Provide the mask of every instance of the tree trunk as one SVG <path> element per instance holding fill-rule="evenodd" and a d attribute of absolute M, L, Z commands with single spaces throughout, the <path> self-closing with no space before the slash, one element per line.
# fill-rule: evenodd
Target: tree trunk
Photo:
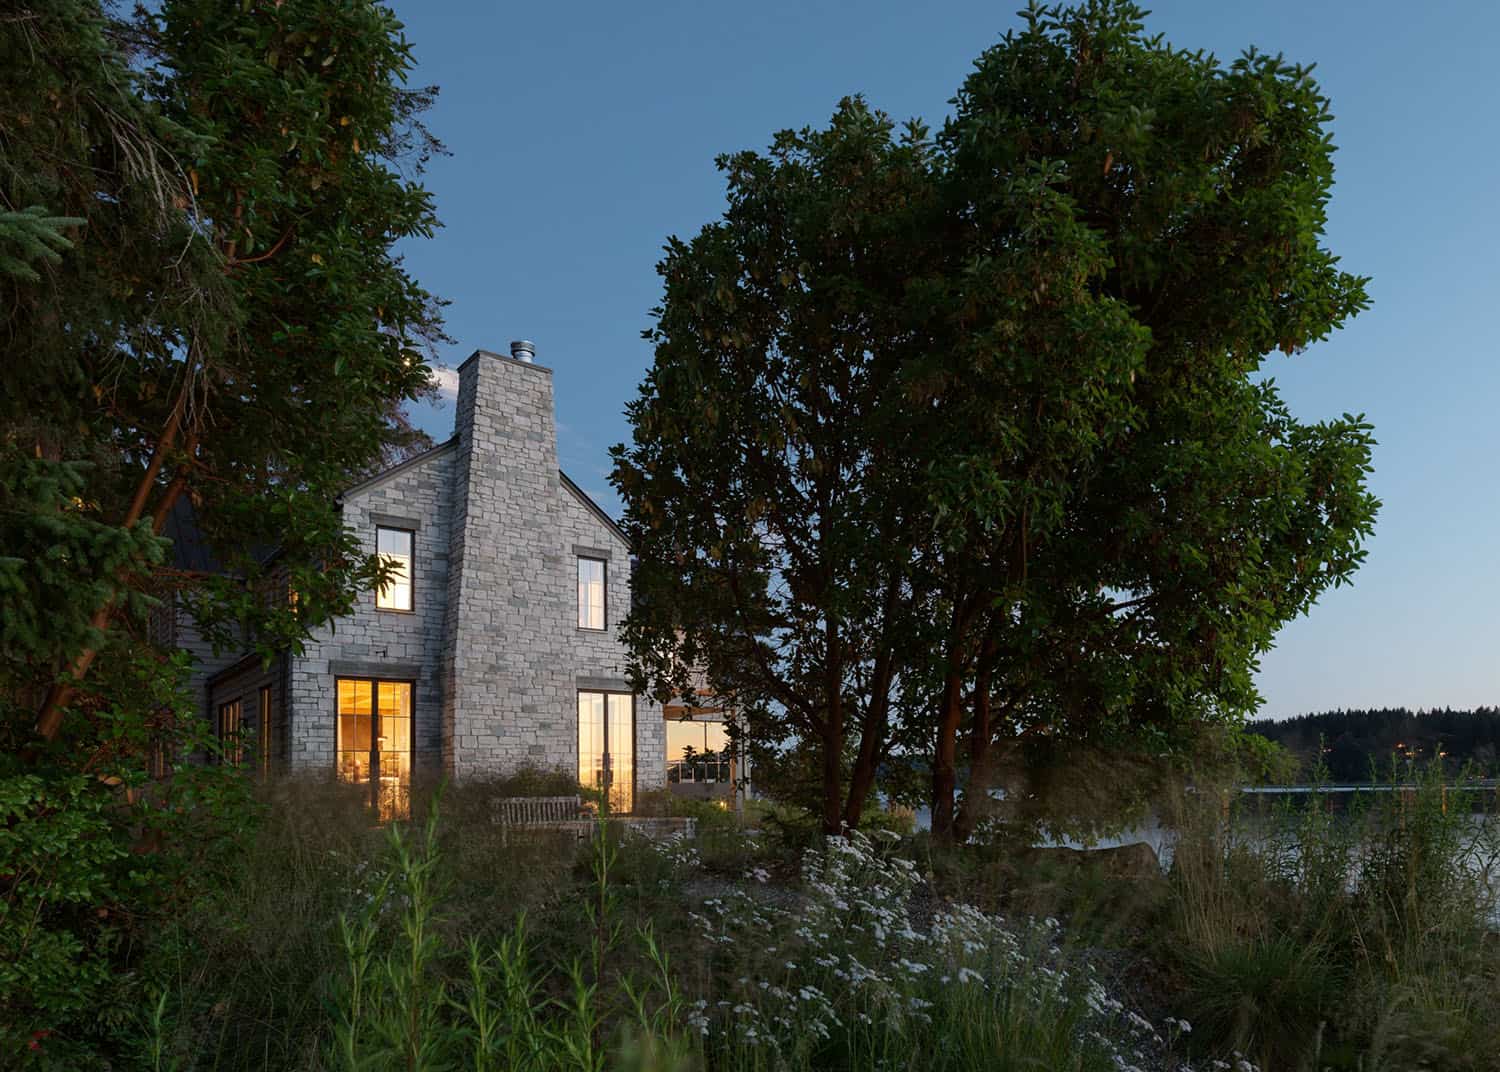
<path fill-rule="evenodd" d="M 826 720 L 823 729 L 823 765 L 822 774 L 823 788 L 822 825 L 824 834 L 832 836 L 842 833 L 842 766 L 844 735 L 842 696 L 843 680 L 839 635 L 837 625 L 830 620 L 825 627 L 826 638 L 825 695 Z"/>
<path fill-rule="evenodd" d="M 831 713 L 822 738 L 822 775 L 823 789 L 822 812 L 822 829 L 824 834 L 830 836 L 842 833 L 842 818 L 841 807 L 843 799 L 841 770 L 843 740 L 841 727 L 835 728 L 836 717 Z"/>
<path fill-rule="evenodd" d="M 963 648 L 968 630 L 981 601 L 981 594 L 975 593 L 955 606 L 947 646 L 944 685 L 939 711 L 939 723 L 934 755 L 931 818 L 933 836 L 939 843 L 951 843 L 954 835 L 954 796 L 956 784 L 956 764 L 957 734 L 962 721 Z"/>
<path fill-rule="evenodd" d="M 860 746 L 855 760 L 844 810 L 844 821 L 848 829 L 856 829 L 866 802 L 875 784 L 877 771 L 887 732 L 889 708 L 889 692 L 892 676 L 893 658 L 888 648 L 877 661 L 869 702 L 861 727 Z"/>
<path fill-rule="evenodd" d="M 142 516 L 169 452 L 181 427 L 191 388 L 192 370 L 190 365 L 185 372 L 185 380 L 166 426 L 138 483 L 120 527 L 131 528 Z M 54 740 L 61 728 L 63 712 L 76 692 L 76 683 L 86 675 L 97 655 L 98 646 L 89 644 L 71 660 L 62 677 L 51 685 L 38 712 L 34 730 L 46 741 Z M 185 486 L 180 479 L 174 479 L 169 486 L 166 498 L 153 516 L 153 532 L 159 534 L 172 504 Z M 90 621 L 91 629 L 102 633 L 108 630 L 116 603 L 110 599 L 97 609 Z M 188 438 L 189 451 L 196 449 L 196 432 Z"/>
<path fill-rule="evenodd" d="M 993 636 L 986 636 L 984 640 L 984 650 L 980 655 L 980 669 L 974 679 L 974 723 L 969 728 L 969 783 L 963 791 L 963 803 L 954 822 L 954 841 L 967 841 L 983 815 L 990 788 L 990 741 L 995 730 L 990 715 L 990 684 L 995 674 L 995 657 L 997 645 Z"/>
<path fill-rule="evenodd" d="M 896 665 L 892 636 L 900 597 L 901 579 L 899 573 L 888 580 L 882 611 L 880 648 L 876 656 L 869 697 L 860 725 L 860 744 L 852 772 L 843 818 L 848 830 L 856 829 L 866 802 L 875 785 L 878 766 L 885 748 L 889 722 L 890 692 Z"/>
<path fill-rule="evenodd" d="M 941 843 L 951 844 L 955 838 L 954 821 L 954 796 L 956 784 L 956 739 L 962 716 L 962 675 L 957 650 L 950 650 L 939 717 L 939 727 L 934 757 L 931 811 L 931 828 L 934 839 Z"/>
<path fill-rule="evenodd" d="M 974 716 L 969 735 L 969 756 L 970 774 L 965 793 L 954 823 L 955 840 L 960 843 L 967 841 L 972 834 L 986 806 L 990 780 L 989 759 L 993 732 L 990 691 L 998 645 L 992 636 L 987 636 L 984 641 L 975 686 Z"/>

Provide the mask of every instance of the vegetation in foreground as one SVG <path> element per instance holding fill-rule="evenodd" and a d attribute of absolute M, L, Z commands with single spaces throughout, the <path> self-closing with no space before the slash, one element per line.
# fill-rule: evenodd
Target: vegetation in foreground
<path fill-rule="evenodd" d="M 812 815 L 767 810 L 749 830 L 730 814 L 703 807 L 696 837 L 653 844 L 617 830 L 584 842 L 539 833 L 502 840 L 486 801 L 513 785 L 451 788 L 415 822 L 381 829 L 339 787 L 286 781 L 265 790 L 241 853 L 220 857 L 214 879 L 187 899 L 131 921 L 130 939 L 87 951 L 104 1000 L 82 1004 L 11 974 L 6 977 L 0 1038 L 6 1067 L 152 1069 L 910 1069 L 1500 1069 L 1486 1039 L 1500 1008 L 1490 871 L 1500 856 L 1500 829 L 1434 776 L 1410 799 L 1397 794 L 1339 816 L 1318 805 L 1264 815 L 1222 810 L 1216 794 L 1187 795 L 1169 811 L 1178 837 L 1170 871 L 1111 871 L 1089 859 L 1006 846 L 1003 837 L 953 850 L 890 832 L 824 840 Z M 41 905 L 49 943 L 64 943 L 82 923 Z M 17 869 L 12 839 L 0 871 Z"/>

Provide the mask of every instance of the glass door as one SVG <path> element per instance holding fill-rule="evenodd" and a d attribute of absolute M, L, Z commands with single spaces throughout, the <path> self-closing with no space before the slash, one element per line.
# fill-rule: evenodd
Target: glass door
<path fill-rule="evenodd" d="M 605 791 L 609 810 L 616 813 L 629 813 L 633 807 L 634 769 L 634 724 L 633 697 L 627 693 L 580 692 L 578 696 L 578 725 L 579 729 L 578 774 L 580 784 L 587 788 Z"/>
<path fill-rule="evenodd" d="M 411 757 L 412 687 L 410 682 L 399 682 L 340 678 L 337 682 L 337 772 L 340 780 L 370 786 L 370 801 L 383 820 L 406 817 L 409 813 Z"/>

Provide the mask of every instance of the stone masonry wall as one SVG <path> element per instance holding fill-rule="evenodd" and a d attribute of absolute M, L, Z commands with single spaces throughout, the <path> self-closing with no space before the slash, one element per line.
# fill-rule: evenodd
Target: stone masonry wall
<path fill-rule="evenodd" d="M 575 688 L 606 687 L 620 691 L 629 691 L 625 678 L 626 654 L 617 628 L 631 607 L 629 549 L 615 531 L 565 485 L 559 484 L 563 524 L 558 543 L 565 562 L 557 602 L 559 613 L 554 627 L 575 673 Z M 635 773 L 637 790 L 660 789 L 665 781 L 665 724 L 661 706 L 645 696 L 635 697 Z M 589 557 L 599 557 L 606 556 L 606 629 L 602 632 L 580 629 L 577 624 L 577 557 L 581 553 Z M 577 715 L 575 699 L 571 714 L 575 727 Z"/>
<path fill-rule="evenodd" d="M 445 768 L 454 776 L 507 772 L 526 765 L 571 771 L 576 765 L 576 696 L 571 655 L 557 626 L 564 559 L 551 374 L 545 367 L 479 351 L 461 366 L 457 422 L 459 444 L 454 502 L 445 682 Z M 576 608 L 576 594 L 565 605 Z"/>
<path fill-rule="evenodd" d="M 457 452 L 451 441 L 348 492 L 343 505 L 343 522 L 357 534 L 365 551 L 375 551 L 377 524 L 414 529 L 413 612 L 376 610 L 374 591 L 362 593 L 355 613 L 317 631 L 307 644 L 304 656 L 293 659 L 290 675 L 288 763 L 294 770 L 334 771 L 337 676 L 357 676 L 415 680 L 413 762 L 417 768 L 437 768 L 442 758 L 444 622 L 449 590 L 449 527 Z"/>
<path fill-rule="evenodd" d="M 480 351 L 461 366 L 455 438 L 447 444 L 356 489 L 345 498 L 344 520 L 373 551 L 378 520 L 415 528 L 414 613 L 378 611 L 367 592 L 353 615 L 318 633 L 289 670 L 288 762 L 294 769 L 333 771 L 335 742 L 335 678 L 343 675 L 415 679 L 415 762 L 457 777 L 509 772 L 526 765 L 577 772 L 577 694 L 580 689 L 627 690 L 618 625 L 630 608 L 630 553 L 616 529 L 563 480 L 558 471 L 551 373 L 547 368 Z M 659 788 L 665 776 L 665 729 L 659 704 L 636 699 L 636 784 L 639 789 Z M 577 626 L 577 557 L 581 553 L 607 559 L 607 628 L 600 633 Z"/>
<path fill-rule="evenodd" d="M 506 772 L 528 765 L 577 772 L 577 694 L 580 688 L 628 689 L 617 625 L 629 610 L 629 554 L 619 534 L 565 484 L 558 471 L 551 372 L 544 367 L 482 352 L 461 366 L 457 422 L 460 443 L 455 485 L 445 686 L 450 735 L 443 748 L 447 769 L 456 776 Z M 581 550 L 607 561 L 607 629 L 601 633 L 577 627 L 577 557 Z M 664 778 L 664 727 L 659 707 L 642 699 L 636 705 L 637 786 L 658 787 Z"/>

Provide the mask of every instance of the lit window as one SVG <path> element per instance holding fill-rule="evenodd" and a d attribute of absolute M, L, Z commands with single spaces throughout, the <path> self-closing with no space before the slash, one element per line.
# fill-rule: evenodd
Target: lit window
<path fill-rule="evenodd" d="M 337 683 L 336 769 L 340 780 L 370 786 L 371 802 L 377 809 L 382 820 L 408 815 L 412 749 L 412 686 L 411 682 L 338 678 Z"/>
<path fill-rule="evenodd" d="M 605 607 L 606 563 L 599 559 L 580 557 L 578 561 L 578 624 L 580 628 L 603 630 L 606 626 Z"/>
<path fill-rule="evenodd" d="M 376 604 L 379 609 L 405 611 L 412 611 L 412 565 L 414 533 L 408 530 L 381 527 L 377 527 L 377 552 L 394 570 L 391 581 L 378 590 Z"/>
<path fill-rule="evenodd" d="M 663 710 L 666 715 L 668 783 L 731 783 L 733 779 L 733 755 L 726 724 L 722 721 L 696 720 L 689 717 L 679 721 L 672 716 L 682 708 L 668 707 Z"/>
<path fill-rule="evenodd" d="M 271 772 L 273 745 L 271 689 L 267 686 L 260 688 L 258 695 L 258 724 L 257 733 L 259 772 L 262 778 L 268 777 Z"/>
<path fill-rule="evenodd" d="M 219 705 L 218 731 L 222 749 L 223 762 L 238 766 L 243 761 L 243 743 L 241 735 L 241 704 L 237 700 Z"/>
<path fill-rule="evenodd" d="M 578 695 L 579 759 L 579 781 L 582 786 L 606 797 L 610 812 L 627 813 L 633 809 L 634 773 L 634 699 L 630 694 L 580 691 Z"/>

